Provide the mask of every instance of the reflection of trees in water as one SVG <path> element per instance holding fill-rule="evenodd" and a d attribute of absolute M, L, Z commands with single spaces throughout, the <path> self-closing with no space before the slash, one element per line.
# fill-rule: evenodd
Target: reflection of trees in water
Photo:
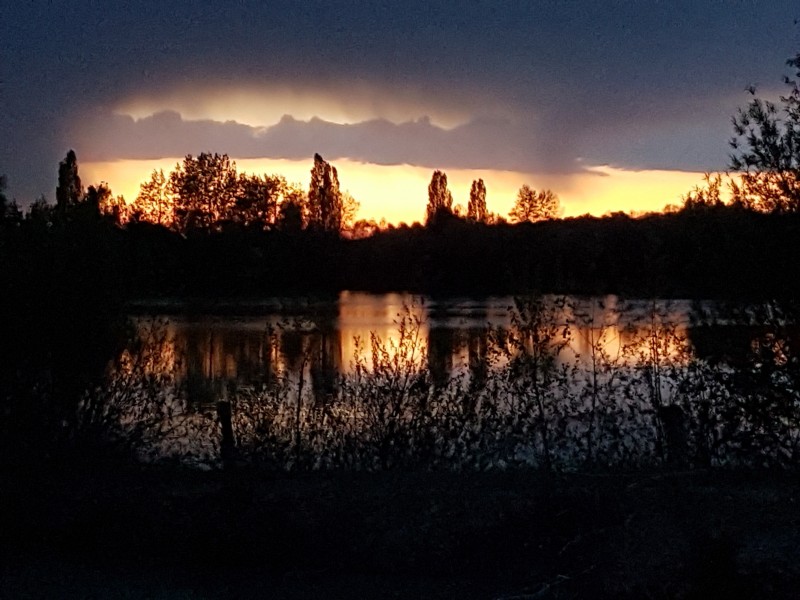
<path fill-rule="evenodd" d="M 276 336 L 271 328 L 267 327 L 262 331 L 245 331 L 232 335 L 224 329 L 193 326 L 185 329 L 176 339 L 183 355 L 184 370 L 180 373 L 185 379 L 190 399 L 200 403 L 213 401 L 225 386 L 231 383 L 258 387 L 268 384 L 276 378 L 278 367 L 278 348 Z"/>
<path fill-rule="evenodd" d="M 315 398 L 320 401 L 334 396 L 337 392 L 339 375 L 342 365 L 342 354 L 341 331 L 329 325 L 311 337 L 310 360 L 311 377 Z"/>
<path fill-rule="evenodd" d="M 156 320 L 140 323 L 139 332 L 140 340 L 131 351 L 123 352 L 113 366 L 104 387 L 85 394 L 79 408 L 79 434 L 85 438 L 95 440 L 130 453 L 144 460 L 180 459 L 202 464 L 214 462 L 219 453 L 219 444 L 213 412 L 207 407 L 189 401 L 185 379 L 185 358 L 178 349 L 173 333 L 164 322 Z"/>
<path fill-rule="evenodd" d="M 445 387 L 451 378 L 463 374 L 458 371 L 463 370 L 471 386 L 477 387 L 483 384 L 488 373 L 489 361 L 490 327 L 488 321 L 488 314 L 485 306 L 470 307 L 464 317 L 465 324 L 458 323 L 454 326 L 449 320 L 446 309 L 439 305 L 435 305 L 429 316 L 433 322 L 428 331 L 428 367 L 434 386 Z"/>
<path fill-rule="evenodd" d="M 722 445 L 728 450 L 729 460 L 758 466 L 769 465 L 797 465 L 800 455 L 800 330 L 800 305 L 793 301 L 773 301 L 742 306 L 727 306 L 717 313 L 705 315 L 701 326 L 708 331 L 731 326 L 735 338 L 747 340 L 746 352 L 710 353 L 709 358 L 697 361 L 699 374 L 695 387 L 705 410 L 703 423 L 708 433 L 705 440 L 709 455 L 713 457 Z M 749 330 L 749 335 L 742 335 L 742 328 Z M 724 395 L 724 403 L 718 400 Z"/>
<path fill-rule="evenodd" d="M 453 369 L 453 356 L 455 349 L 455 333 L 453 329 L 448 327 L 430 327 L 428 334 L 428 366 L 434 386 L 441 387 L 447 384 Z"/>
<path fill-rule="evenodd" d="M 192 338 L 183 345 L 163 340 L 148 347 L 188 354 L 158 363 L 146 344 L 119 364 L 103 394 L 86 396 L 85 421 L 102 424 L 109 436 L 147 456 L 218 457 L 221 432 L 213 404 L 188 403 L 190 372 L 249 377 L 259 384 L 207 388 L 212 399 L 228 398 L 232 408 L 231 426 L 239 455 L 261 460 L 280 468 L 349 468 L 372 469 L 406 466 L 469 468 L 524 464 L 550 469 L 651 464 L 796 464 L 800 442 L 800 382 L 794 314 L 759 313 L 759 334 L 752 338 L 745 361 L 710 360 L 695 355 L 684 323 L 671 320 L 669 305 L 651 304 L 648 309 L 537 299 L 524 299 L 514 309 L 510 327 L 489 330 L 472 327 L 448 334 L 435 327 L 426 334 L 424 323 L 407 312 L 398 323 L 399 333 L 383 339 L 375 335 L 360 342 L 359 357 L 350 371 L 342 371 L 341 335 L 333 325 L 287 328 L 230 342 L 209 336 Z M 213 344 L 214 352 L 236 358 L 236 372 L 225 371 L 223 358 L 207 360 Z M 172 365 L 167 372 L 152 368 L 156 364 Z M 448 368 L 457 360 L 468 369 Z"/>
<path fill-rule="evenodd" d="M 291 374 L 304 384 L 309 381 L 315 400 L 322 401 L 336 393 L 338 384 L 339 374 L 342 369 L 342 343 L 341 332 L 336 323 L 337 312 L 335 303 L 330 303 L 335 309 L 316 309 L 309 317 L 281 324 L 279 340 L 280 352 L 284 358 L 284 371 Z"/>
<path fill-rule="evenodd" d="M 280 333 L 280 349 L 284 362 L 286 370 L 293 372 L 299 371 L 302 367 L 306 353 L 306 341 L 307 335 L 299 329 L 295 328 L 283 328 Z"/>
<path fill-rule="evenodd" d="M 467 345 L 467 361 L 470 377 L 470 385 L 474 388 L 478 388 L 485 384 L 488 375 L 489 363 L 489 331 L 488 327 L 471 327 L 466 331 Z"/>
<path fill-rule="evenodd" d="M 456 351 L 455 343 L 456 339 L 455 332 L 452 327 L 442 325 L 447 319 L 445 304 L 437 301 L 429 308 L 429 320 L 430 326 L 428 331 L 427 358 L 428 370 L 433 384 L 437 389 L 446 385 L 453 371 L 453 356 Z"/>

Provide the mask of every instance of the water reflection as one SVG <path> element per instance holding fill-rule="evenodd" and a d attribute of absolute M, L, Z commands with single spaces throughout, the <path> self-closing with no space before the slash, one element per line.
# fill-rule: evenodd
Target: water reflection
<path fill-rule="evenodd" d="M 370 359 L 370 340 L 373 336 L 385 343 L 390 355 L 399 342 L 398 321 L 405 315 L 418 319 L 426 353 L 426 364 L 436 384 L 444 384 L 454 372 L 463 371 L 480 380 L 485 378 L 491 346 L 491 332 L 510 328 L 514 298 L 498 297 L 480 301 L 455 299 L 435 301 L 408 294 L 374 294 L 343 292 L 337 302 L 299 314 L 297 306 L 258 316 L 141 317 L 137 319 L 139 337 L 137 344 L 159 344 L 161 349 L 151 348 L 147 355 L 157 357 L 147 369 L 175 372 L 182 378 L 209 380 L 234 380 L 241 385 L 256 386 L 270 383 L 281 373 L 307 371 L 316 388 L 322 393 L 334 392 L 336 375 L 351 373 L 359 359 Z M 671 336 L 663 336 L 666 345 L 658 350 L 676 360 L 681 352 L 679 340 L 687 338 L 690 308 L 687 302 L 652 305 L 642 302 L 621 306 L 616 296 L 576 299 L 559 309 L 558 322 L 568 326 L 570 354 L 587 357 L 599 340 L 608 355 L 652 352 L 653 339 L 642 334 L 643 329 L 650 331 L 669 328 Z M 165 335 L 152 336 L 154 322 L 165 329 Z"/>
<path fill-rule="evenodd" d="M 221 433 L 227 431 L 228 445 L 284 468 L 387 468 L 399 464 L 443 465 L 459 468 L 477 468 L 518 463 L 572 468 L 579 464 L 633 465 L 654 460 L 678 464 L 730 460 L 744 447 L 739 437 L 770 428 L 771 453 L 786 452 L 782 440 L 797 434 L 789 417 L 777 423 L 753 423 L 752 404 L 763 405 L 763 395 L 785 413 L 785 397 L 767 387 L 792 381 L 792 338 L 775 333 L 746 338 L 741 355 L 761 357 L 742 371 L 732 371 L 735 363 L 710 358 L 692 342 L 709 338 L 710 321 L 697 326 L 697 314 L 705 308 L 688 302 L 652 301 L 621 302 L 618 298 L 433 299 L 401 294 L 378 295 L 344 292 L 335 303 L 270 302 L 276 308 L 261 315 L 139 319 L 139 337 L 115 364 L 103 399 L 105 419 L 122 425 L 120 437 L 135 429 L 139 449 L 147 438 L 150 456 L 222 456 Z M 752 371 L 782 368 L 781 377 Z M 718 319 L 713 327 L 733 327 Z"/>
<path fill-rule="evenodd" d="M 135 354 L 145 373 L 171 376 L 186 389 L 188 401 L 197 406 L 212 406 L 231 390 L 260 390 L 281 382 L 312 394 L 317 403 L 336 396 L 341 378 L 353 374 L 358 364 L 371 369 L 379 346 L 386 361 L 394 361 L 403 341 L 400 325 L 406 321 L 414 323 L 418 349 L 412 358 L 416 368 L 427 373 L 434 391 L 446 388 L 455 376 L 474 388 L 485 385 L 492 369 L 502 368 L 517 351 L 530 351 L 530 341 L 516 349 L 506 346 L 508 332 L 514 329 L 515 298 L 506 297 L 435 300 L 407 294 L 374 295 L 344 291 L 336 302 L 310 303 L 269 301 L 272 311 L 256 316 L 219 315 L 138 318 L 138 340 L 124 353 L 118 368 L 129 369 Z M 577 361 L 596 368 L 599 360 L 618 369 L 628 365 L 686 364 L 690 357 L 687 330 L 691 308 L 687 302 L 620 302 L 615 296 L 600 298 L 572 298 L 567 302 L 544 301 L 550 311 L 547 318 L 563 331 L 565 343 L 555 355 L 555 362 L 567 368 Z"/>

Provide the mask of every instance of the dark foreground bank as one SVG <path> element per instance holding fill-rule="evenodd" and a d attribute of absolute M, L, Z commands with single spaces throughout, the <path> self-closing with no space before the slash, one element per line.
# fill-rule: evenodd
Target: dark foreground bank
<path fill-rule="evenodd" d="M 800 521 L 797 509 L 800 487 L 796 475 L 710 471 L 544 476 L 527 471 L 500 473 L 314 473 L 292 476 L 253 470 L 201 472 L 159 467 L 75 466 L 52 465 L 34 472 L 6 473 L 2 503 L 3 556 L 0 592 L 1 597 L 252 598 L 794 598 L 800 578 Z"/>

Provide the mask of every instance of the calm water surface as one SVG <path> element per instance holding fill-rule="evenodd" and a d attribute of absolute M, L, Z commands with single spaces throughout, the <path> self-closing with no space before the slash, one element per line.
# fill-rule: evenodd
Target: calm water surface
<path fill-rule="evenodd" d="M 205 466 L 219 465 L 234 455 L 268 463 L 278 469 L 319 468 L 383 469 L 398 466 L 485 469 L 516 464 L 568 468 L 586 464 L 614 466 L 659 462 L 702 464 L 761 461 L 782 464 L 800 459 L 800 380 L 791 351 L 795 339 L 778 327 L 770 308 L 734 314 L 717 304 L 669 300 L 621 300 L 617 297 L 516 299 L 508 297 L 436 299 L 410 295 L 345 292 L 329 300 L 266 299 L 261 302 L 222 307 L 217 315 L 200 311 L 136 317 L 137 337 L 109 369 L 107 385 L 88 396 L 82 409 L 86 422 L 94 423 L 145 460 L 177 460 Z"/>
<path fill-rule="evenodd" d="M 427 367 L 441 375 L 465 370 L 486 358 L 492 330 L 510 328 L 514 297 L 433 299 L 411 294 L 378 294 L 342 292 L 336 300 L 324 301 L 270 299 L 242 307 L 247 313 L 236 315 L 237 307 L 226 307 L 225 314 L 160 315 L 136 318 L 140 344 L 163 344 L 163 348 L 153 347 L 153 352 L 162 354 L 162 369 L 176 369 L 185 377 L 234 380 L 243 385 L 259 384 L 276 373 L 299 369 L 303 354 L 311 355 L 305 368 L 319 367 L 339 374 L 351 373 L 358 359 L 370 360 L 370 336 L 375 336 L 390 348 L 399 341 L 398 325 L 404 316 L 419 320 L 420 341 L 427 355 Z M 676 334 L 686 336 L 692 312 L 692 302 L 680 300 L 636 301 L 621 302 L 616 296 L 569 299 L 567 307 L 559 309 L 556 320 L 569 328 L 571 355 L 586 356 L 594 338 L 602 332 L 608 353 L 618 353 L 625 344 L 634 343 L 639 330 L 654 318 L 674 326 Z"/>

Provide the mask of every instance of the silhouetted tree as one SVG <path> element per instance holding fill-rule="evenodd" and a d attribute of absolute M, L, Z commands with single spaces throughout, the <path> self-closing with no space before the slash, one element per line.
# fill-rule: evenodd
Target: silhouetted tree
<path fill-rule="evenodd" d="M 234 216 L 234 220 L 246 226 L 257 226 L 263 228 L 273 225 L 278 221 L 279 211 L 279 200 L 286 188 L 286 180 L 279 176 L 259 175 L 250 175 L 242 174 L 239 179 L 239 189 L 236 201 L 236 210 Z"/>
<path fill-rule="evenodd" d="M 352 225 L 352 239 L 363 239 L 371 236 L 380 229 L 378 224 L 372 219 L 369 220 L 365 219 L 360 219 Z"/>
<path fill-rule="evenodd" d="M 283 196 L 278 208 L 278 214 L 277 225 L 278 229 L 292 231 L 298 231 L 304 228 L 308 222 L 308 197 L 306 192 L 297 184 L 287 184 L 283 192 Z"/>
<path fill-rule="evenodd" d="M 740 110 L 732 119 L 735 135 L 729 143 L 735 152 L 730 156 L 730 168 L 734 171 L 741 173 L 741 183 L 732 180 L 733 199 L 747 207 L 762 211 L 782 213 L 800 211 L 800 89 L 797 78 L 800 78 L 800 53 L 787 61 L 788 65 L 796 70 L 795 77 L 783 77 L 789 94 L 780 97 L 781 109 L 774 103 L 757 98 L 753 86 L 749 90 L 753 98 L 746 108 Z"/>
<path fill-rule="evenodd" d="M 9 201 L 5 193 L 5 191 L 7 184 L 7 180 L 4 175 L 0 175 L 0 222 L 7 225 L 10 224 L 19 224 L 22 220 L 23 216 L 15 201 Z"/>
<path fill-rule="evenodd" d="M 26 221 L 43 226 L 52 223 L 54 207 L 47 202 L 46 198 L 42 195 L 30 205 L 25 217 Z"/>
<path fill-rule="evenodd" d="M 169 188 L 169 181 L 163 171 L 159 169 L 152 172 L 149 180 L 140 185 L 140 190 L 133 204 L 133 209 L 138 215 L 138 220 L 145 221 L 161 225 L 168 225 L 172 222 L 173 214 L 173 201 Z"/>
<path fill-rule="evenodd" d="M 467 209 L 467 218 L 472 221 L 483 223 L 487 221 L 486 193 L 486 189 L 483 179 L 473 180 L 470 191 L 470 196 Z"/>
<path fill-rule="evenodd" d="M 448 188 L 447 177 L 445 173 L 439 170 L 434 170 L 428 189 L 428 203 L 426 211 L 426 224 L 431 224 L 443 216 L 447 216 L 452 215 L 452 208 L 453 200 L 452 195 Z"/>
<path fill-rule="evenodd" d="M 319 154 L 315 153 L 308 196 L 308 227 L 328 232 L 339 232 L 342 227 L 343 216 L 342 195 L 340 191 L 337 170 L 322 158 Z"/>
<path fill-rule="evenodd" d="M 121 225 L 130 220 L 131 215 L 131 211 L 123 196 L 118 195 L 116 196 L 109 196 L 100 206 L 100 212 L 111 219 L 116 225 Z"/>
<path fill-rule="evenodd" d="M 360 203 L 348 192 L 342 192 L 342 229 L 349 229 L 353 227 L 356 221 L 356 217 L 360 208 Z"/>
<path fill-rule="evenodd" d="M 9 202 L 5 192 L 7 185 L 7 179 L 5 175 L 0 175 L 0 216 L 4 216 L 6 212 Z"/>
<path fill-rule="evenodd" d="M 174 199 L 174 225 L 183 232 L 193 229 L 210 231 L 220 227 L 221 223 L 232 219 L 238 187 L 238 178 L 235 165 L 226 154 L 201 153 L 197 158 L 187 155 L 183 162 L 170 175 L 168 188 Z"/>
<path fill-rule="evenodd" d="M 75 205 L 79 202 L 83 195 L 83 190 L 80 178 L 78 172 L 78 167 L 76 155 L 73 150 L 69 150 L 64 160 L 59 163 L 58 184 L 56 190 L 56 205 L 60 212 L 64 212 L 71 206 Z"/>
<path fill-rule="evenodd" d="M 290 199 L 281 203 L 279 210 L 279 215 L 277 225 L 280 230 L 290 232 L 297 232 L 303 229 L 303 210 L 300 204 L 295 201 Z"/>
<path fill-rule="evenodd" d="M 100 207 L 105 204 L 111 201 L 113 197 L 110 189 L 105 182 L 101 182 L 98 186 L 91 185 L 89 186 L 84 197 L 83 202 L 93 211 L 100 213 Z"/>
<path fill-rule="evenodd" d="M 707 173 L 704 178 L 705 182 L 703 186 L 697 186 L 690 192 L 682 197 L 683 205 L 681 210 L 691 212 L 704 211 L 716 208 L 720 208 L 724 206 L 721 193 L 722 187 L 722 175 L 713 176 Z"/>
<path fill-rule="evenodd" d="M 12 201 L 7 204 L 5 211 L 2 217 L 7 224 L 17 225 L 21 223 L 24 219 L 24 215 L 22 211 L 19 207 L 16 201 Z"/>
<path fill-rule="evenodd" d="M 557 218 L 560 208 L 560 203 L 558 197 L 551 190 L 547 189 L 537 192 L 526 184 L 520 188 L 513 209 L 509 212 L 509 216 L 513 222 L 521 223 L 526 221 L 533 222 Z"/>
<path fill-rule="evenodd" d="M 82 206 L 87 214 L 92 215 L 103 215 L 110 218 L 115 224 L 120 224 L 127 219 L 128 209 L 123 196 L 114 196 L 107 183 L 103 182 L 96 186 L 89 186 L 83 200 Z"/>

